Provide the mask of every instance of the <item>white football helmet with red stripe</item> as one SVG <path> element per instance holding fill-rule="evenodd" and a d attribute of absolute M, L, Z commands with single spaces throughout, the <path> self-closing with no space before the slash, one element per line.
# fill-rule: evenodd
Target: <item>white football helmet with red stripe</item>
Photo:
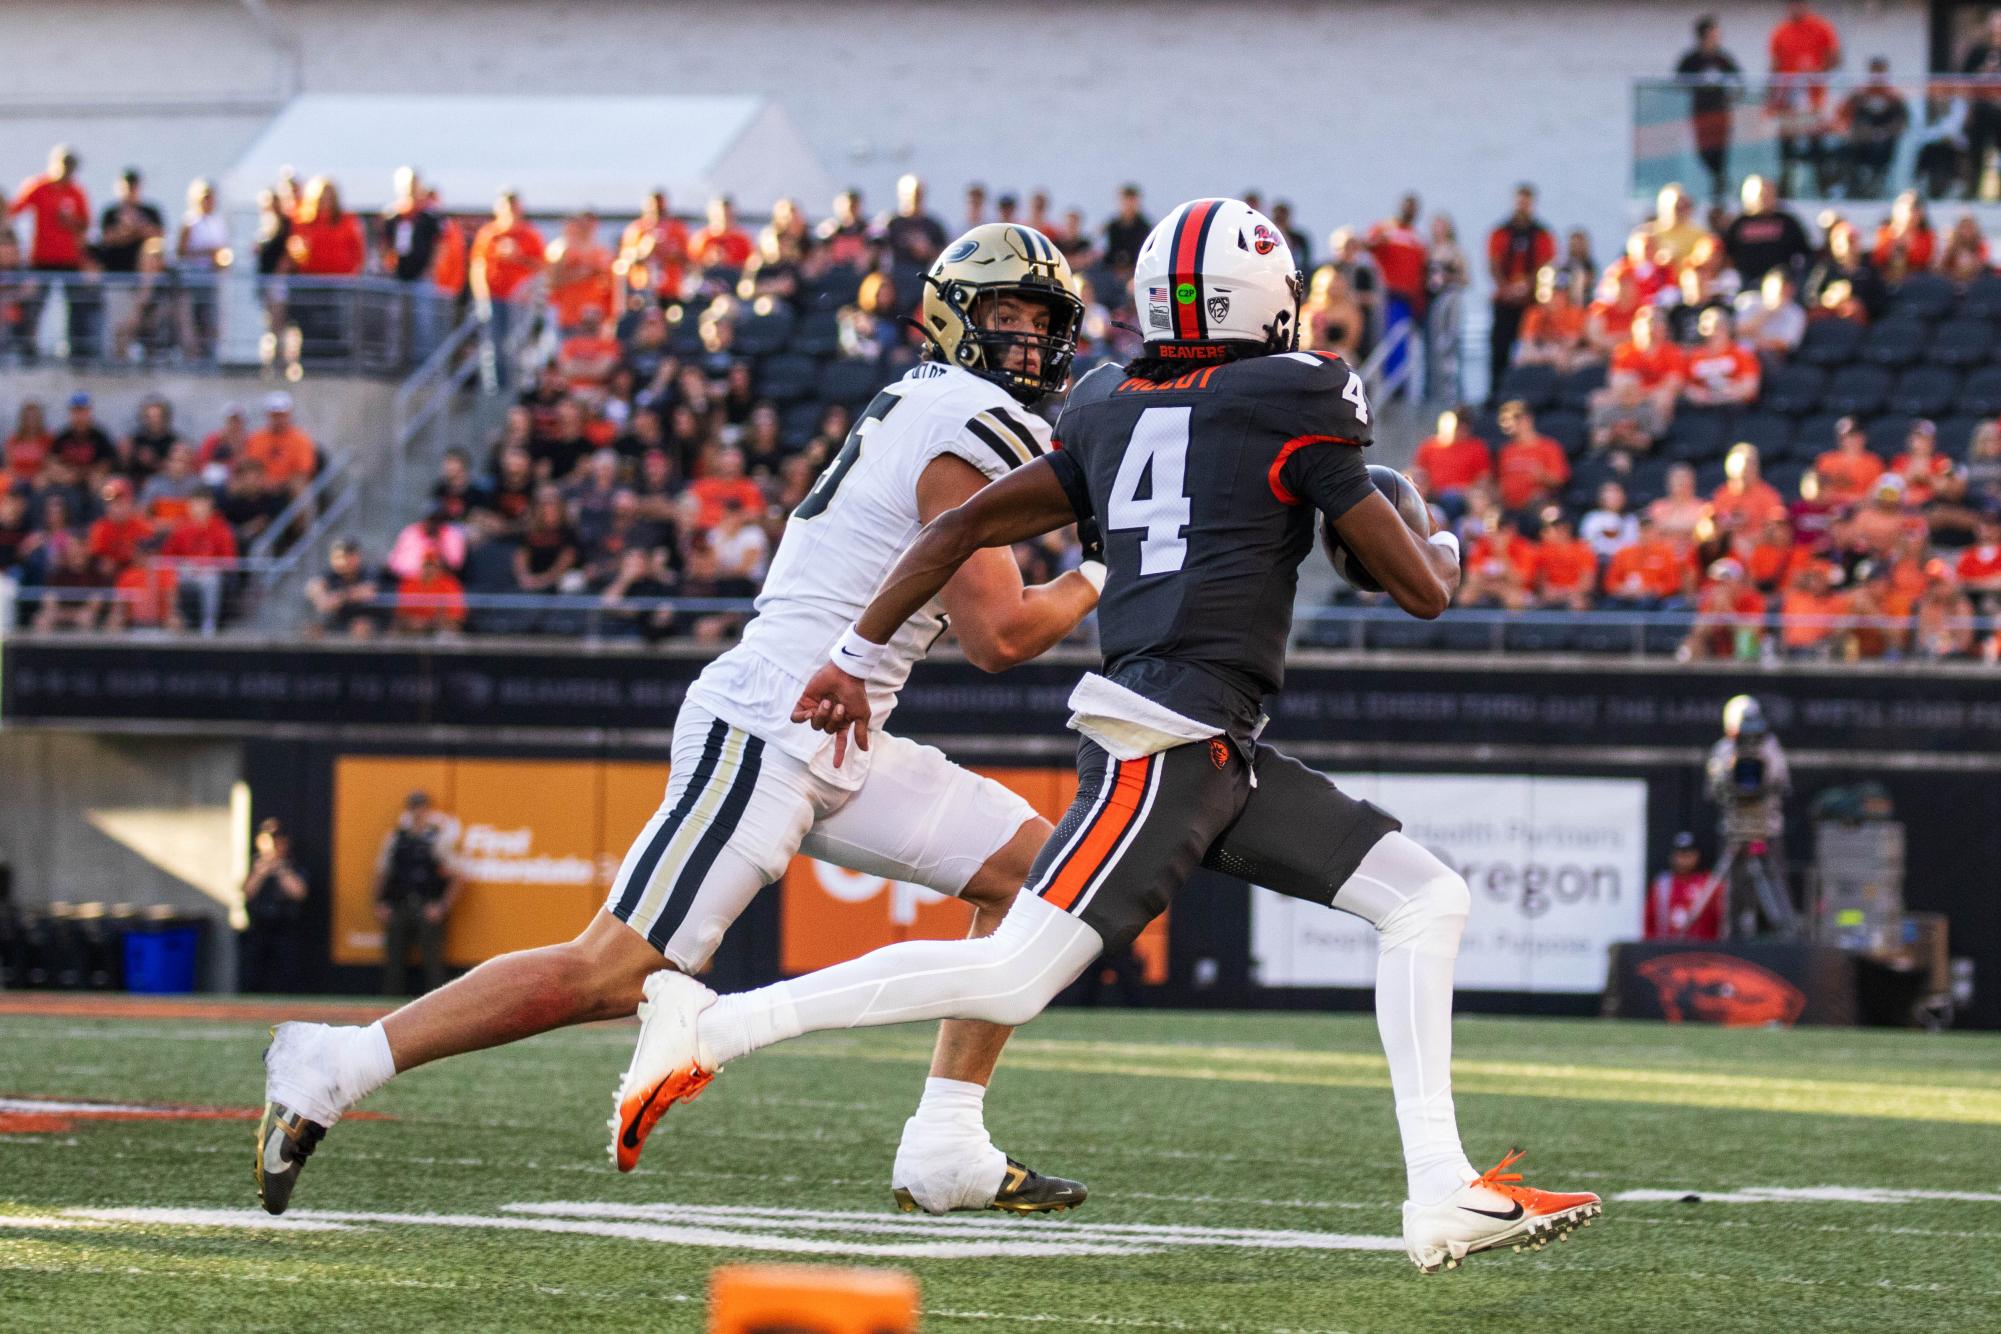
<path fill-rule="evenodd" d="M 1160 344 L 1253 344 L 1257 352 L 1293 350 L 1297 342 L 1298 313 L 1305 286 L 1283 232 L 1261 213 L 1239 200 L 1212 198 L 1189 201 L 1176 207 L 1153 229 L 1139 251 L 1132 281 L 1134 306 L 1150 353 Z"/>

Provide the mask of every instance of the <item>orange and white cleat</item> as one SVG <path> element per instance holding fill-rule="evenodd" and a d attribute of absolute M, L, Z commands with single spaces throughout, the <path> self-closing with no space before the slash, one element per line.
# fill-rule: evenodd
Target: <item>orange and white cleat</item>
<path fill-rule="evenodd" d="M 688 976 L 668 968 L 652 974 L 644 983 L 644 1000 L 637 1009 L 642 1025 L 634 1056 L 619 1085 L 609 1126 L 612 1134 L 611 1156 L 620 1173 L 635 1169 L 646 1137 L 670 1106 L 694 1099 L 713 1080 L 715 1071 L 703 1067 L 698 1057 L 697 1019 L 716 999 L 716 993 Z"/>
<path fill-rule="evenodd" d="M 1589 1223 L 1603 1212 L 1600 1197 L 1590 1193 L 1557 1193 L 1520 1186 L 1521 1174 L 1507 1171 L 1523 1154 L 1515 1148 L 1497 1166 L 1435 1205 L 1421 1206 L 1407 1200 L 1402 1208 L 1406 1253 L 1423 1273 L 1454 1269 L 1469 1255 L 1510 1244 L 1516 1252 L 1545 1247 L 1551 1240 L 1566 1241 L 1570 1232 Z"/>

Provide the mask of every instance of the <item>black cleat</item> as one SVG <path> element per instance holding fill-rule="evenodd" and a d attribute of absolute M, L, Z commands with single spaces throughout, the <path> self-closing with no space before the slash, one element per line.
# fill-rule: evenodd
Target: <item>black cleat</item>
<path fill-rule="evenodd" d="M 1068 1211 L 1084 1203 L 1088 1193 L 1087 1187 L 1081 1182 L 1042 1175 L 1009 1156 L 1001 1186 L 993 1201 L 984 1206 L 988 1210 L 1020 1214 Z M 920 1207 L 909 1189 L 898 1187 L 892 1192 L 902 1212 L 917 1212 Z"/>
<path fill-rule="evenodd" d="M 255 1170 L 259 1199 L 263 1208 L 272 1215 L 284 1214 L 305 1162 L 326 1134 L 326 1127 L 274 1101 L 266 1101 L 258 1133 Z"/>

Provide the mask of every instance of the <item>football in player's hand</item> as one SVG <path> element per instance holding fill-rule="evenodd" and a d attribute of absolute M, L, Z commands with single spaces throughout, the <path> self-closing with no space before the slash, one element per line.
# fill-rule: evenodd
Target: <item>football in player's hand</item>
<path fill-rule="evenodd" d="M 1405 522 L 1421 540 L 1430 536 L 1431 528 L 1429 509 L 1413 483 L 1401 473 L 1386 465 L 1372 464 L 1368 466 L 1369 478 L 1376 488 L 1396 509 Z M 1372 593 L 1383 592 L 1383 587 L 1363 566 L 1361 562 L 1346 546 L 1330 521 L 1323 515 L 1319 522 L 1322 543 L 1337 573 L 1357 591 Z"/>

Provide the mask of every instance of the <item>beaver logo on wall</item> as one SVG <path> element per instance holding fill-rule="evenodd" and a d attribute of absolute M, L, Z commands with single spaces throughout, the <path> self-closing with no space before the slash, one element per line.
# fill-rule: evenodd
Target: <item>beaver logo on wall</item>
<path fill-rule="evenodd" d="M 1669 1023 L 1698 1022 L 1734 1027 L 1793 1024 L 1805 1008 L 1806 997 L 1797 987 L 1770 971 L 1746 960 L 1718 953 L 1690 952 L 1663 956 L 1638 965 L 1637 971 L 1656 987 L 1663 1015 Z"/>

